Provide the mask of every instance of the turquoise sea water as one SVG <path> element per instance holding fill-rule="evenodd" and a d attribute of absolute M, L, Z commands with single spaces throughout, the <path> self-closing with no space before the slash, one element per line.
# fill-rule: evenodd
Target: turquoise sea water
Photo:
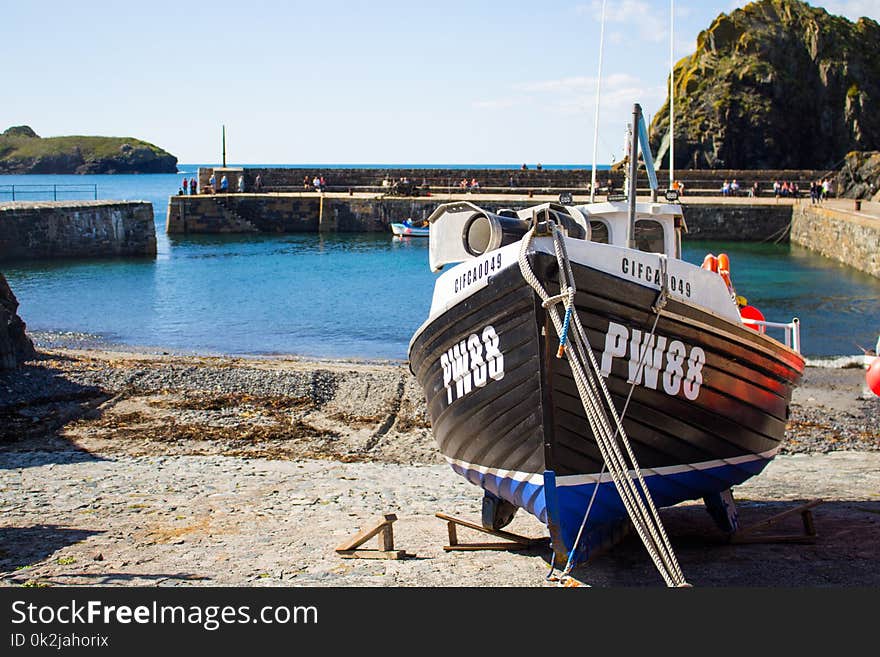
<path fill-rule="evenodd" d="M 197 165 L 180 165 L 181 174 L 92 176 L 0 176 L 0 202 L 4 184 L 97 184 L 99 199 L 145 200 L 153 203 L 158 239 L 157 258 L 20 262 L 2 266 L 21 304 L 20 312 L 32 332 L 72 332 L 89 334 L 111 343 L 210 353 L 252 354 L 293 353 L 308 356 L 403 360 L 410 337 L 427 315 L 435 277 L 427 265 L 427 239 L 412 238 L 402 241 L 383 234 L 169 237 L 163 233 L 169 195 L 175 194 L 184 175 L 195 175 Z M 793 245 L 694 242 L 685 246 L 685 259 L 700 263 L 707 252 L 727 252 L 731 258 L 735 286 L 772 321 L 788 321 L 795 315 L 802 320 L 802 351 L 811 357 L 859 354 L 858 346 L 873 347 L 880 329 L 880 281 Z"/>

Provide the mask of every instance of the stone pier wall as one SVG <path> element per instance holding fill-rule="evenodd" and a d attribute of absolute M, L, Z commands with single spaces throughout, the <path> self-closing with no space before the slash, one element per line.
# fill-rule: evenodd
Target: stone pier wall
<path fill-rule="evenodd" d="M 151 256 L 156 255 L 156 237 L 152 203 L 140 201 L 61 201 L 57 202 L 22 202 L 0 203 L 0 260 L 70 257 Z"/>
<path fill-rule="evenodd" d="M 170 234 L 339 232 L 389 232 L 391 223 L 409 219 L 420 220 L 428 217 L 441 202 L 433 198 L 407 197 L 366 198 L 346 195 L 304 196 L 273 194 L 232 194 L 222 195 L 170 196 L 166 230 Z M 688 239 L 703 240 L 758 241 L 782 235 L 786 239 L 791 216 L 791 206 L 713 204 L 684 205 L 685 218 L 689 229 Z M 542 202 L 534 199 L 499 198 L 479 201 L 480 207 L 495 212 L 502 208 L 521 209 Z"/>
<path fill-rule="evenodd" d="M 533 164 L 525 171 L 513 168 L 503 169 L 435 169 L 413 168 L 267 168 L 245 167 L 243 173 L 247 192 L 252 192 L 257 175 L 261 177 L 262 191 L 288 192 L 310 190 L 310 186 L 304 183 L 304 177 L 310 182 L 314 176 L 324 176 L 328 191 L 345 191 L 364 187 L 379 188 L 385 178 L 393 182 L 405 177 L 418 186 L 426 185 L 435 190 L 457 189 L 461 179 L 476 179 L 482 188 L 492 188 L 497 191 L 508 190 L 585 190 L 591 178 L 591 169 L 536 169 Z M 686 191 L 707 188 L 717 193 L 724 181 L 736 179 L 744 190 L 756 180 L 761 184 L 762 196 L 772 195 L 771 185 L 774 180 L 796 182 L 806 190 L 810 181 L 823 177 L 826 172 L 811 170 L 678 170 L 674 176 L 685 184 Z M 599 170 L 597 174 L 597 184 L 603 187 L 610 178 L 618 192 L 623 188 L 624 170 Z M 205 191 L 214 168 L 200 168 L 198 173 L 199 189 Z M 648 189 L 646 171 L 640 171 L 638 189 Z M 657 173 L 662 188 L 668 180 L 668 171 L 662 170 Z M 230 190 L 235 185 L 237 178 L 229 180 Z M 219 174 L 216 183 L 219 189 Z"/>
<path fill-rule="evenodd" d="M 389 232 L 391 223 L 409 218 L 422 219 L 430 215 L 441 201 L 431 197 L 401 198 L 393 197 L 375 198 L 341 195 L 230 194 L 222 195 L 175 196 L 169 199 L 167 230 L 168 234 L 340 232 Z M 685 203 L 683 207 L 688 230 L 687 241 L 791 241 L 880 278 L 880 221 L 825 207 L 812 207 L 807 200 L 798 205 L 749 203 L 745 200 L 739 203 Z M 539 203 L 537 199 L 498 198 L 490 201 L 480 200 L 481 208 L 496 212 L 501 208 L 521 209 Z"/>
<path fill-rule="evenodd" d="M 401 222 L 408 218 L 421 220 L 428 217 L 439 204 L 434 198 L 364 198 L 344 196 L 304 196 L 265 194 L 231 194 L 222 195 L 172 196 L 169 200 L 166 229 L 169 234 L 258 233 L 341 232 L 389 232 L 391 223 Z M 503 201 L 483 203 L 483 208 L 494 211 L 502 207 L 518 209 L 535 203 Z"/>
<path fill-rule="evenodd" d="M 791 205 L 725 204 L 685 204 L 683 210 L 689 233 L 684 238 L 689 241 L 704 240 L 733 241 L 746 241 L 750 242 L 772 240 L 788 241 L 788 231 L 791 218 Z"/>
<path fill-rule="evenodd" d="M 827 257 L 880 278 L 880 220 L 825 207 L 817 207 L 803 204 L 794 208 L 792 217 L 791 238 L 793 242 L 815 251 Z"/>

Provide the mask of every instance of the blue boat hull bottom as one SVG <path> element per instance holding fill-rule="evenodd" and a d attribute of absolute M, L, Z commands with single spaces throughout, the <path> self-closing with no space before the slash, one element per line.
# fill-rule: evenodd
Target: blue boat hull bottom
<path fill-rule="evenodd" d="M 567 558 L 590 506 L 590 512 L 583 536 L 573 559 L 574 563 L 585 561 L 592 552 L 605 546 L 609 533 L 617 531 L 620 523 L 627 520 L 627 515 L 613 482 L 607 474 L 603 475 L 596 491 L 599 472 L 585 476 L 558 477 L 550 470 L 541 474 L 509 473 L 505 475 L 489 472 L 484 468 L 451 462 L 453 470 L 475 485 L 526 510 L 547 525 L 551 520 L 558 528 L 557 556 Z M 723 492 L 760 473 L 770 462 L 775 454 L 769 455 L 754 455 L 735 464 L 695 464 L 689 467 L 683 466 L 676 472 L 642 473 L 652 498 L 658 507 L 672 506 L 686 499 L 696 499 Z"/>
<path fill-rule="evenodd" d="M 513 257 L 503 251 L 497 258 L 513 260 L 512 266 L 501 265 L 485 285 L 446 304 L 419 329 L 410 345 L 410 367 L 425 393 L 434 435 L 441 452 L 456 472 L 475 485 L 531 513 L 547 526 L 558 563 L 584 561 L 629 519 L 607 472 L 600 452 L 590 430 L 566 359 L 555 359 L 558 340 L 537 297 L 522 277 Z M 658 508 L 717 495 L 761 472 L 778 451 L 784 435 L 791 392 L 803 372 L 803 359 L 795 352 L 761 334 L 682 301 L 670 300 L 657 323 L 656 334 L 706 356 L 698 362 L 701 377 L 690 386 L 672 386 L 676 378 L 662 376 L 668 353 L 658 355 L 659 368 L 635 386 L 623 424 L 649 490 Z M 649 331 L 656 317 L 652 310 L 658 291 L 572 261 L 577 285 L 576 308 L 598 362 L 609 345 L 608 335 Z M 619 414 L 631 388 L 629 354 L 618 348 L 605 380 Z M 551 295 L 557 288 L 555 258 L 539 252 L 529 256 L 537 276 Z M 580 545 L 574 545 L 593 493 L 597 492 Z"/>

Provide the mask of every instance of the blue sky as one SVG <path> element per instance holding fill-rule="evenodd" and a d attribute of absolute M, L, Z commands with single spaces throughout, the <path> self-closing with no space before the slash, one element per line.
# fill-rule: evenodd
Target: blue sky
<path fill-rule="evenodd" d="M 386 1 L 289 2 L 256 0 L 245 2 L 35 2 L 4 2 L 0 27 L 0 54 L 4 63 L 0 128 L 27 123 L 43 136 L 88 134 L 138 137 L 159 145 L 186 163 L 219 161 L 221 125 L 226 126 L 229 163 L 588 163 L 592 156 L 601 0 L 390 2 Z M 607 0 L 606 41 L 600 115 L 599 162 L 608 162 L 621 156 L 625 125 L 633 102 L 640 102 L 649 116 L 663 104 L 669 60 L 669 0 Z M 717 15 L 747 3 L 730 0 L 675 0 L 675 59 L 693 52 L 696 37 Z M 811 3 L 852 19 L 865 15 L 880 21 L 880 0 L 830 0 Z"/>

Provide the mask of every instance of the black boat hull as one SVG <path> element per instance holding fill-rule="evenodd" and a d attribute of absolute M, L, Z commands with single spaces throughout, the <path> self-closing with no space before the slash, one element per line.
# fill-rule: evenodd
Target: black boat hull
<path fill-rule="evenodd" d="M 424 389 L 434 433 L 441 451 L 456 472 L 495 495 L 529 511 L 549 526 L 553 547 L 559 557 L 585 558 L 626 515 L 589 427 L 567 360 L 554 358 L 559 341 L 537 297 L 514 263 L 491 276 L 486 284 L 427 321 L 411 342 L 410 367 Z M 652 341 L 647 340 L 657 315 L 652 309 L 659 295 L 656 288 L 572 261 L 578 293 L 574 303 L 597 361 L 601 364 L 618 413 L 632 387 L 632 397 L 622 422 L 655 503 L 662 507 L 722 492 L 759 473 L 776 454 L 784 434 L 792 390 L 804 369 L 799 354 L 762 334 L 680 299 L 671 298 L 661 312 Z M 539 251 L 528 256 L 538 278 L 551 295 L 558 290 L 558 269 L 555 257 Z M 588 505 L 592 508 L 580 545 L 574 543 Z M 647 349 L 645 370 L 636 375 L 641 349 Z"/>

